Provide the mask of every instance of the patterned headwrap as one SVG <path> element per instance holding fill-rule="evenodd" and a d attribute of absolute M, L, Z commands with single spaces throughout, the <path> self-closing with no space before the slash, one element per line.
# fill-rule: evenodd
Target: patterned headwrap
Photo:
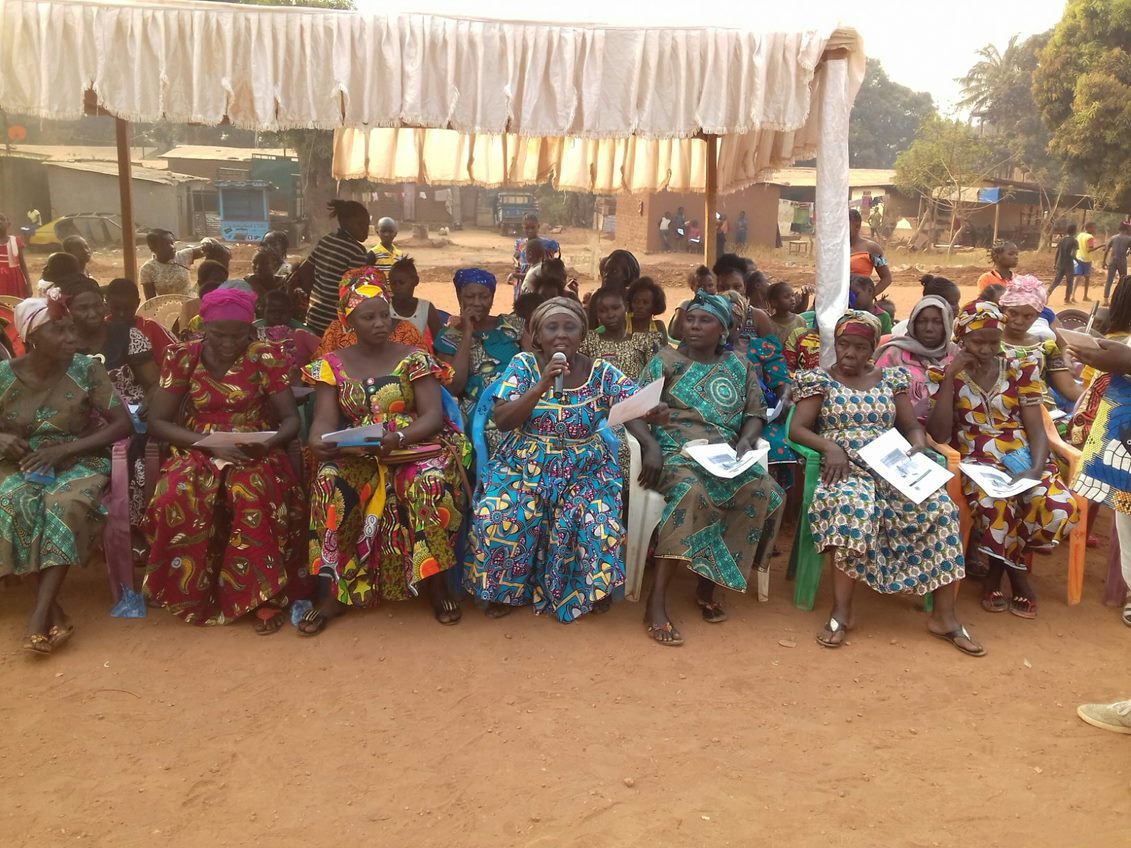
<path fill-rule="evenodd" d="M 13 321 L 20 339 L 26 343 L 33 332 L 48 323 L 64 317 L 69 313 L 65 299 L 59 289 L 53 288 L 43 297 L 27 298 L 18 303 L 13 310 Z"/>
<path fill-rule="evenodd" d="M 977 301 L 968 304 L 960 311 L 955 323 L 955 342 L 959 341 L 968 333 L 983 329 L 1000 329 L 1004 320 L 1002 313 L 995 303 L 988 301 Z"/>
<path fill-rule="evenodd" d="M 729 330 L 733 324 L 733 315 L 731 307 L 731 300 L 724 295 L 712 294 L 701 288 L 696 293 L 694 297 L 685 308 L 685 313 L 697 310 L 706 312 L 717 319 L 723 326 L 725 330 Z"/>
<path fill-rule="evenodd" d="M 493 294 L 496 290 L 497 284 L 496 276 L 487 270 L 476 268 L 464 268 L 456 271 L 453 280 L 457 295 L 466 285 L 481 285 L 489 289 Z"/>
<path fill-rule="evenodd" d="M 363 302 L 374 297 L 390 300 L 386 273 L 375 266 L 363 266 L 346 271 L 340 283 L 338 312 L 339 318 L 343 324 L 355 308 Z"/>
<path fill-rule="evenodd" d="M 203 296 L 200 302 L 199 312 L 202 322 L 206 324 L 213 321 L 236 321 L 252 324 L 255 319 L 255 307 L 257 298 L 254 293 L 232 288 L 227 289 L 219 288 Z"/>
<path fill-rule="evenodd" d="M 834 338 L 839 338 L 844 335 L 851 335 L 867 339 L 875 347 L 882 332 L 882 325 L 877 317 L 869 313 L 859 310 L 849 310 L 839 318 L 835 325 Z"/>
<path fill-rule="evenodd" d="M 553 257 L 559 255 L 562 250 L 558 241 L 550 239 L 540 239 L 544 245 L 545 251 L 548 257 Z"/>
<path fill-rule="evenodd" d="M 1032 306 L 1039 314 L 1045 307 L 1048 300 L 1048 294 L 1044 284 L 1036 277 L 1032 275 L 1016 275 L 1007 283 L 1005 292 L 1000 296 L 999 303 L 1001 307 L 1022 306 Z"/>
<path fill-rule="evenodd" d="M 530 318 L 529 327 L 531 339 L 535 340 L 535 344 L 540 344 L 539 337 L 542 325 L 552 316 L 560 314 L 568 314 L 576 317 L 582 328 L 583 338 L 588 328 L 588 318 L 584 309 L 579 302 L 571 298 L 557 297 L 545 301 L 536 308 Z"/>

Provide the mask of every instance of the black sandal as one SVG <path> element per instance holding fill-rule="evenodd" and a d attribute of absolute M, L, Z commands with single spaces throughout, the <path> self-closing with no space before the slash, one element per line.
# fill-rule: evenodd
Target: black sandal
<path fill-rule="evenodd" d="M 720 603 L 716 601 L 705 601 L 697 598 L 697 602 L 701 609 L 703 620 L 709 623 L 721 623 L 728 620 L 728 615 L 722 607 Z"/>
<path fill-rule="evenodd" d="M 825 626 L 825 630 L 829 632 L 830 638 L 824 638 L 823 632 L 817 634 L 816 641 L 824 647 L 834 649 L 842 647 L 847 638 L 848 627 L 831 616 Z M 833 641 L 833 638 L 839 633 L 845 634 L 839 641 Z"/>
<path fill-rule="evenodd" d="M 986 655 L 986 649 L 979 643 L 973 640 L 964 626 L 959 626 L 958 628 L 946 633 L 939 633 L 932 631 L 928 631 L 932 636 L 949 642 L 956 648 L 965 654 L 975 657 L 980 657 Z M 977 650 L 964 647 L 958 643 L 957 639 L 963 639 L 977 646 Z"/>
<path fill-rule="evenodd" d="M 275 615 L 265 618 L 257 617 L 254 626 L 255 633 L 261 636 L 272 635 L 278 632 L 282 628 L 285 621 L 284 615 L 282 610 L 278 610 Z"/>
<path fill-rule="evenodd" d="M 299 624 L 298 635 L 305 637 L 311 637 L 320 634 L 326 627 L 330 617 L 317 609 L 311 609 L 301 617 Z M 304 625 L 314 625 L 310 628 L 304 628 Z"/>
<path fill-rule="evenodd" d="M 462 610 L 460 606 L 456 601 L 445 599 L 438 604 L 434 609 L 434 616 L 441 625 L 448 626 L 454 625 L 459 623 L 462 617 Z"/>

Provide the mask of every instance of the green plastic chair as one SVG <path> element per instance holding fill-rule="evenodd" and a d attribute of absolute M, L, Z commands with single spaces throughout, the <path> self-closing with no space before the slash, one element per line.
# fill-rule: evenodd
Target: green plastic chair
<path fill-rule="evenodd" d="M 794 604 L 797 608 L 809 611 L 813 609 L 821 578 L 824 561 L 823 554 L 816 549 L 808 518 L 808 507 L 811 503 L 820 480 L 820 453 L 788 439 L 788 435 L 795 407 L 791 407 L 787 421 L 787 437 L 790 448 L 797 454 L 804 464 L 803 496 L 798 522 L 798 527 L 786 577 L 795 580 Z M 933 595 L 927 594 L 924 600 L 924 609 L 928 612 L 933 611 Z M 947 460 L 932 450 L 931 455 L 945 467 Z"/>

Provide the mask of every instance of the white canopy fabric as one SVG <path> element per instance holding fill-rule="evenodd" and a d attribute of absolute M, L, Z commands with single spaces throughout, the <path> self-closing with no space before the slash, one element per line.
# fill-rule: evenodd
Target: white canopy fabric
<path fill-rule="evenodd" d="M 818 195 L 825 210 L 847 201 L 847 117 L 864 75 L 864 50 L 857 32 L 828 23 L 778 27 L 773 21 L 793 12 L 751 3 L 716 12 L 698 5 L 600 8 L 600 22 L 529 20 L 542 13 L 517 0 L 497 0 L 468 18 L 463 0 L 357 0 L 367 11 L 351 12 L 166 0 L 159 2 L 80 0 L 0 0 L 0 107 L 10 113 L 64 119 L 85 115 L 87 93 L 93 91 L 101 109 L 125 120 L 235 125 L 255 129 L 321 128 L 337 130 L 334 174 L 382 181 L 495 184 L 540 182 L 552 175 L 559 186 L 605 192 L 661 189 L 726 192 L 750 184 L 801 158 L 818 155 Z M 847 221 L 821 213 L 817 255 L 819 322 L 826 340 L 847 299 Z M 697 139 L 718 136 L 714 185 L 708 186 L 707 146 Z M 725 13 L 725 22 L 712 26 L 701 19 Z"/>

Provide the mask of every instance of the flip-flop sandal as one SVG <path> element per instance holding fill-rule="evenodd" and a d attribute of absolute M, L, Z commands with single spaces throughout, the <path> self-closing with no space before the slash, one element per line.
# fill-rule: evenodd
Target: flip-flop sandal
<path fill-rule="evenodd" d="M 1121 619 L 1125 625 L 1131 627 L 1131 601 L 1127 601 L 1124 605 L 1122 609 Z"/>
<path fill-rule="evenodd" d="M 31 652 L 38 655 L 48 655 L 52 653 L 53 649 L 49 637 L 43 634 L 28 634 L 23 637 L 22 646 L 23 650 Z"/>
<path fill-rule="evenodd" d="M 329 616 L 315 609 L 310 609 L 300 620 L 298 630 L 299 635 L 305 637 L 311 637 L 320 634 L 326 627 L 329 620 Z M 303 625 L 313 625 L 313 628 L 304 628 Z"/>
<path fill-rule="evenodd" d="M 434 608 L 434 616 L 441 625 L 447 626 L 451 626 L 459 623 L 462 617 L 462 611 L 460 606 L 457 602 L 450 600 L 443 600 L 438 608 Z"/>
<path fill-rule="evenodd" d="M 488 605 L 484 614 L 491 619 L 500 619 L 512 613 L 515 608 L 511 605 L 492 603 Z"/>
<path fill-rule="evenodd" d="M 830 649 L 834 649 L 842 647 L 847 638 L 847 627 L 833 617 L 830 616 L 825 628 L 830 634 L 830 638 L 824 638 L 823 633 L 818 633 L 815 640 L 822 646 Z M 843 638 L 839 641 L 833 641 L 832 637 L 841 632 L 845 634 Z"/>
<path fill-rule="evenodd" d="M 964 626 L 958 628 L 946 633 L 938 633 L 929 630 L 930 635 L 948 642 L 960 651 L 970 656 L 979 657 L 986 655 L 986 649 L 973 640 Z M 977 650 L 970 649 L 959 644 L 957 640 L 962 638 L 978 646 Z"/>
<path fill-rule="evenodd" d="M 592 608 L 591 613 L 598 615 L 602 615 L 610 611 L 612 604 L 612 599 L 610 596 L 606 596 L 595 603 Z"/>
<path fill-rule="evenodd" d="M 646 625 L 646 631 L 649 636 L 656 644 L 666 647 L 676 647 L 681 646 L 685 643 L 683 637 L 670 621 L 660 626 Z M 661 638 L 661 634 L 667 634 L 671 636 L 670 640 Z"/>
<path fill-rule="evenodd" d="M 1002 613 L 1007 611 L 1011 607 L 1001 591 L 995 591 L 983 596 L 981 602 L 982 608 L 989 613 Z"/>
<path fill-rule="evenodd" d="M 62 625 L 55 625 L 50 628 L 47 635 L 48 640 L 53 651 L 67 642 L 75 632 L 75 625 L 69 623 Z"/>
<path fill-rule="evenodd" d="M 719 602 L 715 601 L 707 602 L 700 600 L 696 600 L 701 609 L 703 620 L 709 623 L 720 623 L 726 621 L 729 617 Z"/>
<path fill-rule="evenodd" d="M 1016 616 L 1028 620 L 1034 620 L 1037 616 L 1037 603 L 1025 597 L 1015 596 L 1010 602 L 1009 607 L 1009 611 Z"/>
<path fill-rule="evenodd" d="M 272 635 L 279 632 L 285 622 L 281 610 L 275 610 L 273 615 L 263 615 L 257 611 L 254 627 L 255 633 L 261 636 Z"/>

